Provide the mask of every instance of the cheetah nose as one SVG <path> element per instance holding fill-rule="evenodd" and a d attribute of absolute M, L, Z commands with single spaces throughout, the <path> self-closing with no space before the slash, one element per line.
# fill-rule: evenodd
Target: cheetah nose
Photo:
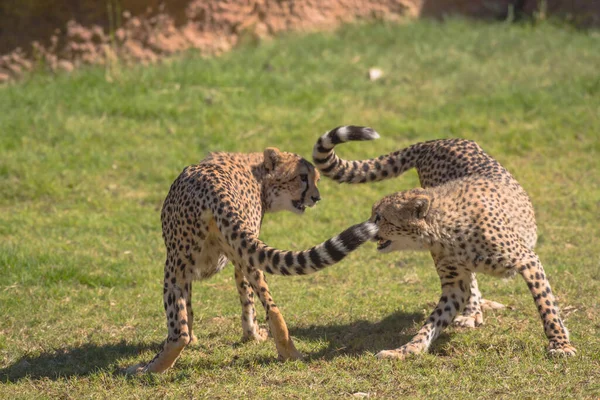
<path fill-rule="evenodd" d="M 319 196 L 311 196 L 311 200 L 315 203 L 321 200 L 321 197 Z"/>

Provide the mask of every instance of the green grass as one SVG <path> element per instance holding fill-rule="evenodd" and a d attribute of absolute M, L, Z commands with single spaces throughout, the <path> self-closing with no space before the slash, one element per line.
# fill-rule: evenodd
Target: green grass
<path fill-rule="evenodd" d="M 334 33 L 284 37 L 255 47 L 248 45 L 216 59 L 201 59 L 191 55 L 155 66 L 105 70 L 100 68 L 56 76 L 39 74 L 0 89 L 0 398 L 151 398 L 174 397 L 241 398 L 334 398 L 364 392 L 376 398 L 422 397 L 499 398 L 592 398 L 600 396 L 600 51 L 600 33 L 583 33 L 547 24 L 528 26 L 451 21 L 444 24 L 421 22 L 399 25 L 348 26 Z M 508 168 L 528 191 L 536 208 L 540 237 L 538 249 L 579 353 L 574 359 L 550 359 L 545 354 L 546 340 L 530 294 L 521 279 L 504 281 L 481 276 L 479 285 L 485 297 L 507 304 L 508 309 L 486 313 L 486 325 L 476 330 L 448 328 L 427 355 L 403 362 L 379 361 L 372 354 L 402 345 L 414 334 L 439 297 L 439 283 L 429 255 L 420 253 L 377 254 L 371 243 L 335 267 L 309 277 L 270 277 L 269 284 L 300 350 L 308 357 L 302 362 L 277 363 L 274 342 L 240 345 L 239 305 L 231 266 L 211 280 L 195 284 L 194 306 L 199 344 L 188 348 L 172 370 L 161 376 L 126 377 L 120 369 L 151 358 L 166 334 L 162 305 L 162 264 L 164 256 L 159 217 L 161 204 L 171 183 L 183 167 L 201 159 L 210 151 L 259 151 L 271 145 L 309 157 L 314 143 L 321 133 L 340 124 L 369 125 L 381 132 L 382 140 L 339 147 L 344 158 L 366 158 L 396 150 L 417 141 L 445 137 L 472 138 Z M 271 245 L 302 250 L 369 216 L 371 205 L 385 194 L 419 185 L 413 171 L 400 178 L 367 186 L 339 186 L 326 179 L 321 180 L 322 203 L 302 217 L 283 212 L 265 217 L 261 238 Z M 371 66 L 381 67 L 386 76 L 375 83 L 365 79 Z"/>

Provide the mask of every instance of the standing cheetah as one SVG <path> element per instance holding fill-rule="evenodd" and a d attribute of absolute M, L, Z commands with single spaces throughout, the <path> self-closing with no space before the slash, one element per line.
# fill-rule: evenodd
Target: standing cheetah
<path fill-rule="evenodd" d="M 414 144 L 404 149 L 371 160 L 347 161 L 338 158 L 334 151 L 334 145 L 348 141 L 377 139 L 378 134 L 369 128 L 348 126 L 334 129 L 321 137 L 315 146 L 313 156 L 317 168 L 324 174 L 339 182 L 358 183 L 375 181 L 397 176 L 409 169 L 416 168 L 423 188 L 399 192 L 385 197 L 373 206 L 371 220 L 378 225 L 378 251 L 385 252 L 404 250 L 428 250 L 431 254 L 441 281 L 442 295 L 437 306 L 416 336 L 407 344 L 397 349 L 378 353 L 379 358 L 404 358 L 408 355 L 426 351 L 442 329 L 452 322 L 462 310 L 464 318 L 473 318 L 475 323 L 481 323 L 480 295 L 475 279 L 476 272 L 505 277 L 519 272 L 529 287 L 541 317 L 552 354 L 574 355 L 576 351 L 569 341 L 568 331 L 560 318 L 557 304 L 539 259 L 533 249 L 537 240 L 536 226 L 533 207 L 527 194 L 513 176 L 494 159 L 484 152 L 475 142 L 461 139 L 436 140 Z"/>
<path fill-rule="evenodd" d="M 301 358 L 290 336 L 285 322 L 269 291 L 263 272 L 285 275 L 300 275 L 312 273 L 337 262 L 375 235 L 376 231 L 374 224 L 367 222 L 350 227 L 339 235 L 304 252 L 282 251 L 268 246 L 258 239 L 262 219 L 265 212 L 288 210 L 302 214 L 307 206 L 312 207 L 321 199 L 316 185 L 320 175 L 309 162 L 294 153 L 282 152 L 275 148 L 268 148 L 262 153 L 212 153 L 198 164 L 186 167 L 172 185 L 164 203 L 161 214 L 163 236 L 167 254 L 164 272 L 164 308 L 167 316 L 168 336 L 161 351 L 148 363 L 129 367 L 128 373 L 149 372 L 163 372 L 172 366 L 185 346 L 196 339 L 192 332 L 193 318 L 191 297 L 193 280 L 207 278 L 222 270 L 230 259 L 235 267 L 235 279 L 242 307 L 243 340 L 264 340 L 267 334 L 257 326 L 254 299 L 256 293 L 265 309 L 269 328 L 281 360 Z"/>

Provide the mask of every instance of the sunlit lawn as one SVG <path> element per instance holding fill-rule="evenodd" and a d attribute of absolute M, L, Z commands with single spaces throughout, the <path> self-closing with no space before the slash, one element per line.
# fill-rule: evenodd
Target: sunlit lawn
<path fill-rule="evenodd" d="M 547 24 L 532 26 L 451 21 L 444 24 L 421 22 L 399 25 L 348 26 L 334 33 L 293 36 L 239 49 L 216 59 L 202 59 L 191 55 L 151 67 L 92 69 L 61 76 L 38 75 L 0 89 L 0 380 L 0 398 L 95 398 L 136 397 L 278 398 L 345 397 L 360 391 L 376 398 L 420 397 L 499 398 L 575 398 L 600 397 L 600 32 L 583 33 Z M 511 171 L 528 191 L 536 208 L 539 230 L 538 250 L 579 354 L 573 359 L 548 359 L 542 326 L 527 287 L 519 278 L 507 281 L 480 277 L 483 296 L 508 305 L 506 309 L 485 314 L 486 324 L 475 330 L 448 328 L 427 355 L 408 361 L 378 361 L 373 354 L 405 343 L 417 330 L 439 297 L 439 281 L 427 253 L 377 254 L 373 244 L 366 245 L 342 263 L 319 274 L 302 277 L 270 277 L 271 288 L 305 361 L 278 363 L 274 343 L 241 344 L 240 308 L 231 265 L 220 275 L 194 286 L 195 331 L 200 343 L 187 349 L 173 369 L 161 376 L 126 377 L 120 371 L 125 367 L 152 358 L 166 334 L 162 303 L 163 247 L 160 228 L 160 207 L 172 181 L 186 165 L 197 162 L 210 151 L 259 151 L 271 145 L 309 157 L 314 143 L 322 132 L 342 124 L 369 125 L 382 134 L 380 141 L 338 147 L 344 158 L 366 158 L 393 151 L 418 141 L 446 137 L 472 138 Z M 304 249 L 367 217 L 374 202 L 386 194 L 419 185 L 414 171 L 400 178 L 367 186 L 341 186 L 322 178 L 322 203 L 302 217 L 286 213 L 270 215 L 264 219 L 261 237 L 272 246 Z M 381 67 L 385 77 L 373 83 L 366 78 L 369 67 Z"/>

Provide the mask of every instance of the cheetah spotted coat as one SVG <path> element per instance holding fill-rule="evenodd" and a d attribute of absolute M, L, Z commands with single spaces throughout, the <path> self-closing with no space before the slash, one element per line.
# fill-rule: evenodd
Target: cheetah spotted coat
<path fill-rule="evenodd" d="M 442 294 L 436 307 L 416 336 L 408 343 L 398 349 L 379 352 L 378 358 L 401 358 L 426 351 L 442 329 L 458 317 L 460 322 L 468 326 L 482 324 L 481 299 L 474 273 L 483 273 L 503 277 L 519 273 L 527 283 L 539 312 L 549 344 L 548 350 L 553 354 L 574 355 L 576 350 L 569 341 L 569 334 L 559 315 L 559 310 L 540 260 L 534 251 L 537 235 L 533 206 L 526 192 L 511 174 L 473 141 L 459 139 L 437 140 L 419 143 L 374 159 L 358 161 L 347 161 L 339 158 L 334 151 L 335 145 L 349 141 L 377 139 L 379 134 L 369 128 L 349 126 L 337 128 L 323 135 L 314 146 L 313 159 L 321 173 L 341 183 L 367 183 L 395 177 L 412 168 L 416 168 L 423 188 L 399 192 L 385 197 L 374 205 L 371 220 L 378 225 L 378 251 L 385 252 L 408 249 L 430 251 L 441 281 Z"/>
<path fill-rule="evenodd" d="M 192 309 L 192 280 L 208 278 L 222 270 L 229 260 L 235 265 L 235 280 L 242 308 L 243 340 L 265 340 L 266 332 L 257 326 L 254 299 L 256 294 L 266 311 L 268 325 L 281 359 L 296 359 L 301 357 L 289 335 L 286 324 L 269 290 L 263 272 L 285 275 L 300 275 L 313 273 L 339 261 L 366 241 L 371 240 L 376 232 L 374 224 L 367 222 L 353 226 L 336 236 L 306 251 L 282 251 L 268 246 L 258 238 L 262 219 L 266 212 L 285 210 L 302 213 L 306 206 L 313 206 L 320 198 L 316 185 L 320 175 L 310 163 L 295 154 L 268 148 L 262 153 L 213 153 L 198 164 L 186 167 L 172 185 L 163 205 L 161 216 L 166 253 L 163 294 L 168 330 L 168 336 L 161 351 L 150 362 L 130 367 L 128 372 L 163 372 L 172 366 L 186 345 L 196 340 L 192 332 L 194 317 Z"/>

